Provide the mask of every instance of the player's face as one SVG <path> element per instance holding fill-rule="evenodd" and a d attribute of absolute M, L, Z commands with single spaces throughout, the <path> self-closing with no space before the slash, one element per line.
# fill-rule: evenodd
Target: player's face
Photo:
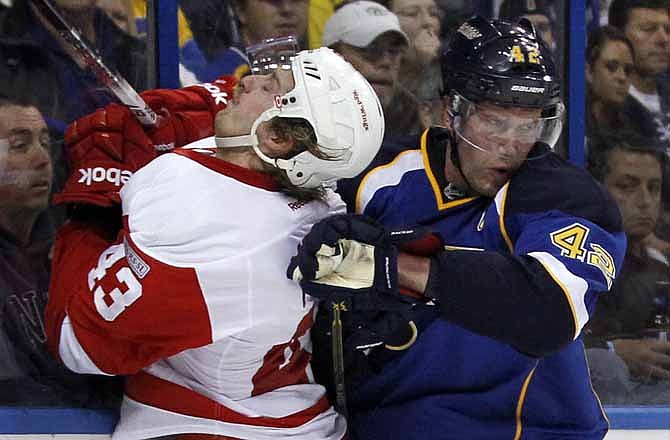
<path fill-rule="evenodd" d="M 48 204 L 52 181 L 52 164 L 50 156 L 51 143 L 46 123 L 40 113 L 35 107 L 27 106 L 6 105 L 0 107 L 0 142 L 0 163 L 0 206 L 3 215 L 19 215 L 24 212 L 31 211 L 40 211 L 46 208 Z"/>
<path fill-rule="evenodd" d="M 295 85 L 291 70 L 277 70 L 267 75 L 250 75 L 243 78 L 235 92 L 234 98 L 225 109 L 217 113 L 215 124 L 216 135 L 224 137 L 249 134 L 254 121 L 265 111 L 275 105 L 279 97 L 293 89 Z"/>
<path fill-rule="evenodd" d="M 486 103 L 478 104 L 476 109 L 463 124 L 461 135 L 457 136 L 462 171 L 470 185 L 471 190 L 478 194 L 493 197 L 502 186 L 507 182 L 526 159 L 531 148 L 537 140 L 537 131 L 536 126 L 542 112 L 538 109 L 508 108 Z"/>
<path fill-rule="evenodd" d="M 309 4 L 308 0 L 243 0 L 243 5 L 236 11 L 241 24 L 246 45 L 259 43 L 265 39 L 275 37 L 292 35 L 300 37 L 306 34 Z"/>
<path fill-rule="evenodd" d="M 338 49 L 341 55 L 348 61 L 368 80 L 378 96 L 383 108 L 387 109 L 391 103 L 398 78 L 402 56 L 406 48 L 402 38 L 395 33 L 387 32 L 376 38 L 371 44 L 364 48 L 355 47 L 341 42 Z"/>
<path fill-rule="evenodd" d="M 654 9 L 646 8 L 634 8 L 630 11 L 628 23 L 625 28 L 625 34 L 631 41 L 635 50 L 636 69 L 643 76 L 654 76 L 664 72 L 668 69 L 670 62 L 670 10 L 663 8 Z"/>
<path fill-rule="evenodd" d="M 624 42 L 610 40 L 605 44 L 596 60 L 587 66 L 587 80 L 596 99 L 602 100 L 607 103 L 622 105 L 627 95 L 631 80 L 631 75 L 633 71 L 634 67 L 633 55 L 630 49 Z"/>
<path fill-rule="evenodd" d="M 609 171 L 603 182 L 605 186 L 617 202 L 622 216 L 624 229 L 630 240 L 640 240 L 650 235 L 654 230 L 660 214 L 661 191 L 662 183 L 661 164 L 655 156 L 648 154 L 627 151 L 617 148 L 610 153 L 608 163 Z"/>

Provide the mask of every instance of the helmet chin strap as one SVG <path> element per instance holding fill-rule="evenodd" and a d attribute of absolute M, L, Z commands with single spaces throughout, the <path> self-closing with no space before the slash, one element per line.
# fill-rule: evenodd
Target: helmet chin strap
<path fill-rule="evenodd" d="M 217 148 L 227 148 L 246 147 L 250 147 L 258 143 L 257 137 L 254 135 L 248 134 L 250 135 L 244 135 L 228 137 L 223 137 L 215 136 L 215 141 Z"/>
<path fill-rule="evenodd" d="M 256 132 L 260 124 L 272 118 L 276 114 L 271 108 L 258 115 L 260 116 L 255 120 L 250 129 L 249 134 L 244 135 L 220 137 L 215 135 L 215 141 L 217 148 L 226 148 L 249 147 L 256 149 L 259 143 L 259 141 Z"/>
<path fill-rule="evenodd" d="M 250 134 L 226 137 L 215 136 L 215 141 L 217 148 L 228 148 L 251 147 L 255 154 L 264 162 L 272 166 L 288 172 L 292 171 L 294 161 L 277 158 L 273 158 L 268 156 L 260 149 L 258 136 L 256 134 L 257 129 L 260 124 L 274 117 L 278 113 L 273 109 L 269 109 L 260 115 L 254 122 L 250 130 Z"/>
<path fill-rule="evenodd" d="M 467 139 L 462 136 L 457 128 L 460 116 L 453 116 L 452 123 L 452 127 L 456 136 L 455 137 L 451 137 L 450 142 L 451 146 L 449 159 L 455 167 L 465 183 L 465 188 L 457 188 L 465 194 L 469 193 L 467 192 L 472 189 L 472 187 L 465 174 L 463 170 L 461 165 L 460 154 L 458 146 L 458 142 L 457 138 L 464 139 L 467 143 Z M 450 185 L 455 185 L 451 182 Z"/>

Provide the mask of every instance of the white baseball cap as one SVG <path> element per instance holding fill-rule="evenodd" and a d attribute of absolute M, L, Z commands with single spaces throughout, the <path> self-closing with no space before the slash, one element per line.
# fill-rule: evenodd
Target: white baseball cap
<path fill-rule="evenodd" d="M 342 42 L 360 48 L 366 47 L 382 34 L 388 32 L 398 33 L 403 39 L 405 43 L 409 45 L 409 39 L 401 28 L 397 16 L 382 5 L 371 1 L 361 0 L 346 4 L 337 10 L 326 22 L 322 38 L 322 44 L 326 47 L 338 42 Z"/>

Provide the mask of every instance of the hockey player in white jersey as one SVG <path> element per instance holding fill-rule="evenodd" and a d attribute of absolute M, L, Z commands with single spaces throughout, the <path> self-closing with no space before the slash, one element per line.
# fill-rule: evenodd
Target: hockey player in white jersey
<path fill-rule="evenodd" d="M 328 184 L 337 178 L 354 176 L 364 169 L 380 148 L 385 123 L 379 102 L 368 82 L 336 53 L 324 48 L 300 53 L 291 61 L 290 68 L 244 78 L 224 109 L 216 113 L 215 136 L 159 156 L 138 170 L 146 158 L 137 152 L 156 143 L 139 129 L 126 129 L 137 122 L 123 119 L 124 131 L 109 133 L 99 130 L 82 140 L 73 127 L 68 133 L 69 160 L 74 174 L 59 200 L 73 206 L 74 219 L 60 229 L 56 244 L 47 320 L 51 348 L 68 367 L 76 372 L 128 376 L 119 421 L 112 438 L 116 440 L 147 439 L 168 436 L 172 439 L 343 439 L 347 421 L 330 406 L 322 386 L 314 382 L 310 368 L 311 347 L 310 330 L 315 312 L 315 301 L 303 295 L 298 284 L 285 279 L 285 268 L 303 236 L 319 219 L 344 211 L 344 205 Z M 120 231 L 94 220 L 103 208 L 109 217 L 119 199 L 122 213 Z M 170 115 L 170 122 L 188 126 L 188 104 Z M 161 143 L 180 142 L 162 134 Z"/>

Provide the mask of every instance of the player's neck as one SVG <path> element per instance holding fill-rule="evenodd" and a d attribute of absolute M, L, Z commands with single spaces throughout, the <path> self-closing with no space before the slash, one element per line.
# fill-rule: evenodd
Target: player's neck
<path fill-rule="evenodd" d="M 250 147 L 239 147 L 235 148 L 217 148 L 216 157 L 238 166 L 252 170 L 259 171 L 263 171 L 262 162 Z"/>

